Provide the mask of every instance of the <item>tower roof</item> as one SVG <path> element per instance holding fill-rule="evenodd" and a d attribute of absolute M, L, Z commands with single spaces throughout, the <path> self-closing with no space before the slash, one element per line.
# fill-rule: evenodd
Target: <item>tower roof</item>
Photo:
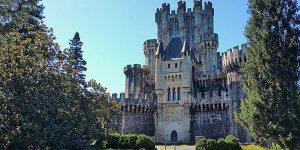
<path fill-rule="evenodd" d="M 163 45 L 162 41 L 159 41 L 159 44 L 155 55 L 163 55 L 164 54 L 163 49 Z"/>
<path fill-rule="evenodd" d="M 185 40 L 182 47 L 181 53 L 188 52 L 190 51 L 189 44 L 188 45 L 187 40 Z"/>
<path fill-rule="evenodd" d="M 169 42 L 164 51 L 165 55 L 165 60 L 170 60 L 172 58 L 181 58 L 181 50 L 183 45 L 182 41 L 180 37 L 174 37 L 172 38 L 171 38 Z"/>

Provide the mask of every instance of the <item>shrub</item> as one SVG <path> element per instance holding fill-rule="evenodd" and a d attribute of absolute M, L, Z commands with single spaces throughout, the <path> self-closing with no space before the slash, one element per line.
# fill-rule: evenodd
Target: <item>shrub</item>
<path fill-rule="evenodd" d="M 146 149 L 155 149 L 155 142 L 148 136 L 141 134 L 139 135 L 138 136 L 136 142 L 136 148 L 139 149 L 143 148 Z"/>
<path fill-rule="evenodd" d="M 197 141 L 196 148 L 196 150 L 242 150 L 238 142 L 238 139 L 231 135 L 230 135 L 225 138 L 226 139 L 221 138 L 217 140 L 215 139 L 208 139 L 204 138 Z"/>
<path fill-rule="evenodd" d="M 142 149 L 140 148 L 149 149 L 155 149 L 155 142 L 148 136 L 141 134 L 122 134 L 114 133 L 107 136 L 107 143 L 106 148 L 119 149 Z"/>
<path fill-rule="evenodd" d="M 107 137 L 107 143 L 106 147 L 110 148 L 117 149 L 119 145 L 120 137 L 121 135 L 117 133 L 112 133 L 114 134 L 109 134 Z"/>
<path fill-rule="evenodd" d="M 137 135 L 131 134 L 122 134 L 119 139 L 119 144 L 118 148 L 123 149 L 130 149 L 135 148 L 137 137 Z"/>

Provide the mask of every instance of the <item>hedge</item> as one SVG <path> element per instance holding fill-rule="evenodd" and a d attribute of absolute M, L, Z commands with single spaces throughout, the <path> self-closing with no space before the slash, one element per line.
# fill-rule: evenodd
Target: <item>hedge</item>
<path fill-rule="evenodd" d="M 107 143 L 106 148 L 119 149 L 142 149 L 140 148 L 147 149 L 155 149 L 155 142 L 148 136 L 141 134 L 122 134 L 114 133 L 107 136 Z"/>
<path fill-rule="evenodd" d="M 231 135 L 229 135 L 224 139 L 225 138 L 215 139 L 209 139 L 205 138 L 198 140 L 196 146 L 196 150 L 242 150 L 241 146 L 239 144 L 238 139 Z"/>

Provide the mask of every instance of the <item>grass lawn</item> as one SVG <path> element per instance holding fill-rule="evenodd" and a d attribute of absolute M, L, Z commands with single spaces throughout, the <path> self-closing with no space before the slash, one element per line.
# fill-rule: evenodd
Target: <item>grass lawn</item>
<path fill-rule="evenodd" d="M 166 145 L 156 145 L 157 150 L 176 150 L 174 149 L 179 150 L 195 150 L 195 145 L 177 145 L 176 148 L 174 146 L 170 145 L 164 146 Z M 267 148 L 257 145 L 241 145 L 242 149 L 243 150 L 268 150 Z"/>
<path fill-rule="evenodd" d="M 195 146 L 193 145 L 176 145 L 176 147 L 171 145 L 166 145 L 168 146 L 162 145 L 156 145 L 157 150 L 176 150 L 174 149 L 179 150 L 195 150 Z"/>
<path fill-rule="evenodd" d="M 267 150 L 267 148 L 257 145 L 241 145 L 242 149 L 243 150 Z"/>

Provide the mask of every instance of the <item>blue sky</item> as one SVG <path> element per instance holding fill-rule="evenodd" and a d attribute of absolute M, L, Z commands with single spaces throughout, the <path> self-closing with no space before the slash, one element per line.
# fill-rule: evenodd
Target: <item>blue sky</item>
<path fill-rule="evenodd" d="M 177 8 L 177 0 L 90 0 L 42 0 L 45 7 L 44 14 L 46 18 L 44 20 L 47 26 L 53 28 L 56 40 L 60 45 L 62 49 L 69 47 L 69 40 L 74 37 L 75 32 L 79 32 L 83 43 L 84 58 L 87 62 L 87 79 L 94 79 L 102 85 L 107 88 L 110 93 L 118 92 L 123 92 L 125 87 L 125 77 L 123 73 L 123 67 L 129 64 L 144 64 L 143 42 L 148 39 L 156 38 L 156 24 L 154 19 L 154 15 L 156 8 L 161 7 L 161 3 L 170 3 L 172 10 Z M 219 47 L 218 51 L 222 52 L 232 47 L 246 42 L 243 32 L 249 16 L 247 13 L 247 0 L 211 0 L 215 9 L 215 32 L 219 34 Z M 193 7 L 193 0 L 187 0 L 187 8 Z"/>

